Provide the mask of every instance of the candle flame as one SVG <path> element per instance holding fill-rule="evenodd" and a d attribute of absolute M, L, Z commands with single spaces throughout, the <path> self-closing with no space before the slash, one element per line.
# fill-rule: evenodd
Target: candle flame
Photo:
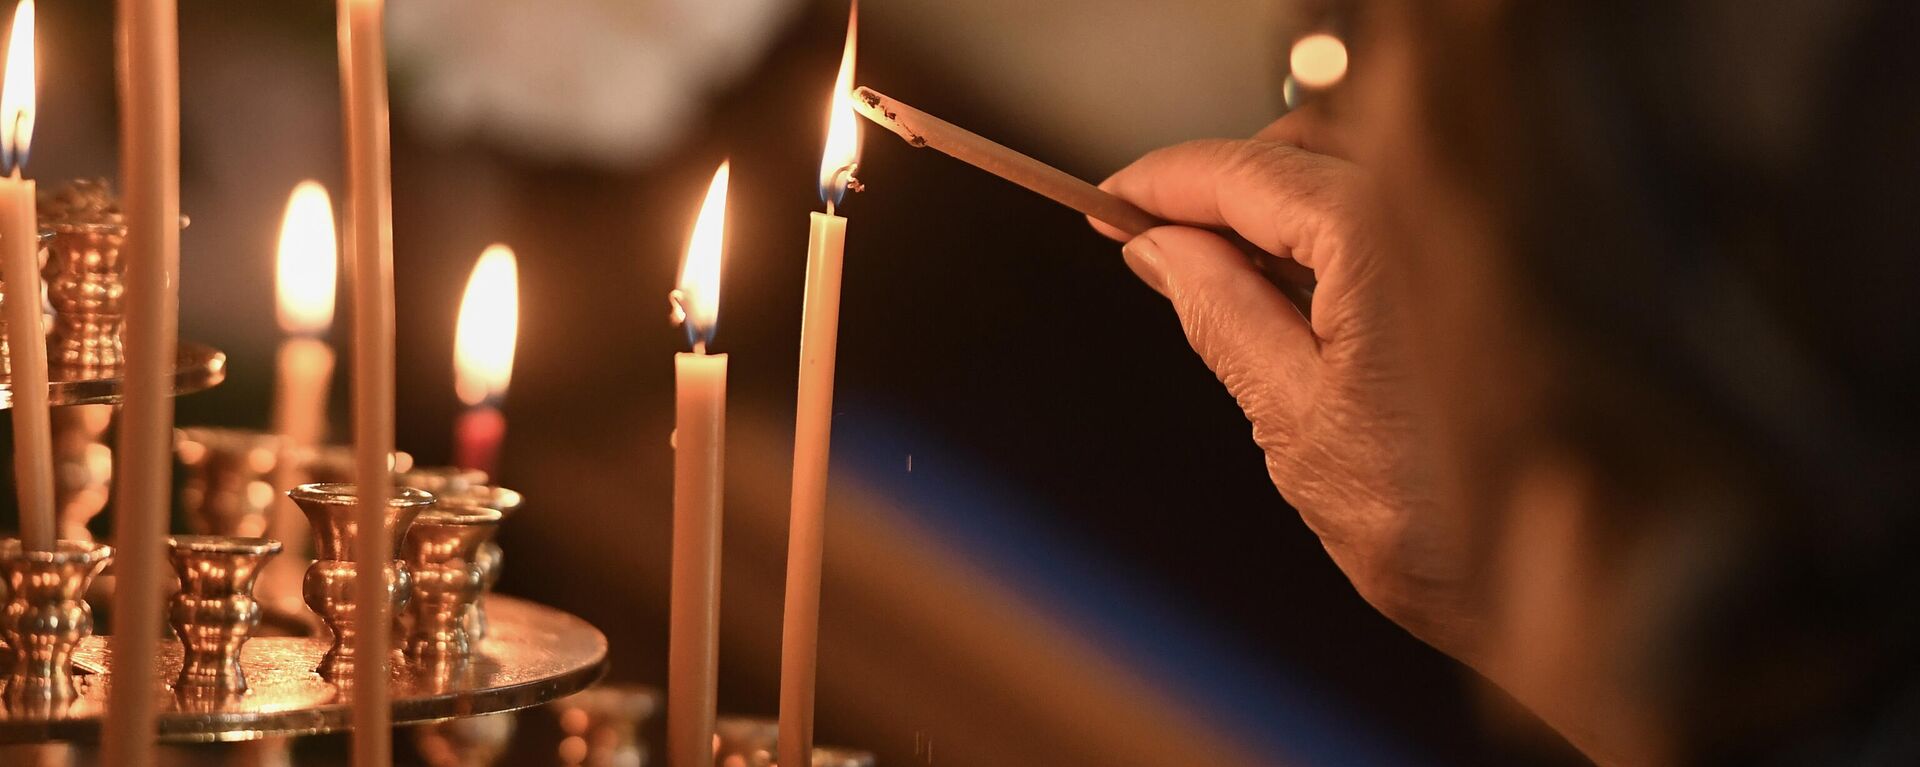
<path fill-rule="evenodd" d="M 334 216 L 330 198 L 325 188 L 316 181 L 306 180 L 296 185 L 289 197 L 280 233 L 276 269 L 277 316 L 280 327 L 285 333 L 317 336 L 324 335 L 331 326 L 335 307 L 338 251 Z"/>
<path fill-rule="evenodd" d="M 0 170 L 16 174 L 26 162 L 34 126 L 36 107 L 35 80 L 35 21 L 34 0 L 22 0 L 16 7 L 9 37 L 4 80 L 0 85 Z"/>
<path fill-rule="evenodd" d="M 726 200 L 731 164 L 724 161 L 715 172 L 700 210 L 683 259 L 677 288 L 673 293 L 674 319 L 686 328 L 691 344 L 701 352 L 714 335 L 720 294 L 720 281 L 724 236 Z"/>
<path fill-rule="evenodd" d="M 858 0 L 854 0 L 850 7 L 848 29 L 842 59 L 830 100 L 827 137 L 820 170 L 820 187 L 823 201 L 835 205 L 841 202 L 857 168 L 859 151 L 859 127 L 852 96 L 856 53 Z"/>
<path fill-rule="evenodd" d="M 515 353 L 518 325 L 517 265 L 514 253 L 507 245 L 493 244 L 482 253 L 469 278 L 458 314 L 455 338 L 455 391 L 460 400 L 469 407 L 505 396 L 510 380 Z"/>

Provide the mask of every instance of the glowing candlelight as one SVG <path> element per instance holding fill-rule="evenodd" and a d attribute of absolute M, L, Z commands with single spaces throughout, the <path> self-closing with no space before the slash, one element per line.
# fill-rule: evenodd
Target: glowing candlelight
<path fill-rule="evenodd" d="M 277 317 L 280 328 L 287 334 L 297 336 L 325 336 L 333 322 L 336 294 L 338 247 L 332 203 L 326 189 L 315 180 L 299 182 L 290 194 L 279 235 L 276 268 Z"/>
<path fill-rule="evenodd" d="M 783 624 L 779 707 L 778 764 L 811 765 L 820 593 L 837 334 L 846 219 L 833 213 L 848 188 L 859 188 L 854 176 L 858 164 L 859 138 L 852 93 L 857 35 L 857 0 L 851 7 L 842 61 L 829 99 L 828 126 L 819 179 L 826 211 L 811 214 L 797 397 L 789 540 Z"/>
<path fill-rule="evenodd" d="M 505 245 L 493 244 L 482 253 L 469 278 L 457 317 L 454 351 L 455 393 L 466 407 L 455 427 L 456 464 L 465 468 L 478 469 L 491 475 L 496 471 L 498 451 L 506 429 L 505 419 L 499 408 L 510 382 L 517 341 L 518 313 L 517 267 L 514 252 Z"/>
<path fill-rule="evenodd" d="M 717 324 L 729 165 L 723 162 L 710 183 L 683 260 L 677 289 L 672 293 L 673 319 L 685 328 L 692 351 L 675 355 L 676 405 L 674 506 L 671 577 L 667 741 L 667 767 L 702 767 L 713 763 L 712 739 L 716 714 L 720 558 L 724 467 L 727 355 L 706 353 Z"/>
<path fill-rule="evenodd" d="M 332 202 L 325 188 L 314 180 L 297 183 L 289 196 L 280 231 L 276 259 L 276 315 L 284 336 L 277 351 L 273 428 L 294 449 L 324 444 L 329 426 L 329 392 L 337 354 L 327 340 L 334 318 L 337 288 L 338 242 Z M 256 593 L 261 600 L 293 614 L 304 614 L 302 589 L 310 531 L 304 515 L 289 499 L 282 498 L 271 508 L 267 535 L 283 542 L 287 553 L 268 562 L 260 578 Z M 275 488 L 284 491 L 311 480 L 294 459 L 277 462 L 273 479 Z"/>
<path fill-rule="evenodd" d="M 5 315 L 9 339 L 15 472 L 17 477 L 21 538 L 30 550 L 52 550 L 55 542 L 53 461 L 46 347 L 41 309 L 42 281 L 39 273 L 35 183 L 20 174 L 29 152 L 36 109 L 34 47 L 35 32 L 33 0 L 24 0 L 16 8 L 8 43 L 4 81 L 0 88 L 0 164 L 7 174 L 0 182 L 0 266 L 6 282 Z"/>

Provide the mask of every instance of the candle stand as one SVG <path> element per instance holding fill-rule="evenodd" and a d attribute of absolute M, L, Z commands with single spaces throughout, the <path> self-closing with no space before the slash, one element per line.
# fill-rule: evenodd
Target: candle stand
<path fill-rule="evenodd" d="M 353 518 L 352 459 L 349 448 L 295 446 L 272 434 L 195 426 L 177 432 L 176 454 L 188 475 L 180 500 L 193 533 L 166 542 L 179 585 L 168 601 L 167 617 L 177 641 L 162 644 L 159 656 L 124 660 L 158 668 L 154 697 L 161 740 L 172 742 L 242 741 L 350 730 L 353 690 L 346 683 L 352 663 L 353 610 L 354 554 L 359 537 Z M 29 551 L 17 540 L 0 540 L 0 577 L 7 585 L 0 629 L 8 662 L 0 695 L 0 745 L 98 740 L 117 665 L 107 638 L 94 636 L 86 590 L 108 562 L 112 549 L 85 539 L 87 519 L 103 508 L 113 451 L 103 439 L 121 396 L 121 244 L 126 229 L 105 185 L 85 182 L 66 185 L 42 200 L 42 249 L 54 315 L 49 325 L 49 402 L 56 407 L 62 465 L 101 466 L 62 485 L 59 519 L 65 539 L 52 551 Z M 389 700 L 394 725 L 445 722 L 539 705 L 585 690 L 605 674 L 607 649 L 605 635 L 575 616 L 525 601 L 487 594 L 498 573 L 499 549 L 488 539 L 500 520 L 523 504 L 518 493 L 487 486 L 485 473 L 413 469 L 410 455 L 396 451 L 390 464 L 398 480 L 381 534 L 414 562 L 419 579 L 397 558 L 379 573 L 396 608 L 396 646 L 411 648 L 378 661 L 390 670 Z M 289 493 L 311 522 L 319 559 L 309 566 L 303 589 L 306 605 L 322 619 L 262 623 L 267 594 L 256 600 L 255 581 L 286 543 L 265 537 L 270 509 L 281 497 L 274 478 L 298 475 L 313 479 Z M 226 355 L 210 346 L 180 342 L 171 393 L 186 394 L 219 385 L 226 376 Z M 0 368 L 0 410 L 12 404 L 12 379 Z M 407 486 L 416 482 L 445 492 L 441 509 L 428 491 Z M 497 717 L 473 732 L 500 730 Z M 414 612 L 398 609 L 417 593 Z"/>

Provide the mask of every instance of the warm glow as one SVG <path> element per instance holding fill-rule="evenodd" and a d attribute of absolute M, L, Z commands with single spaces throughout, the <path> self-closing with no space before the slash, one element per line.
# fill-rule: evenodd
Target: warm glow
<path fill-rule="evenodd" d="M 857 164 L 859 149 L 859 128 L 852 96 L 857 34 L 857 16 L 858 2 L 855 0 L 850 9 L 849 21 L 843 56 L 830 100 L 827 137 L 820 172 L 820 184 L 823 201 L 837 204 L 844 196 L 853 166 Z"/>
<path fill-rule="evenodd" d="M 518 328 L 518 294 L 516 261 L 513 251 L 505 245 L 493 244 L 482 253 L 468 281 L 458 316 L 455 338 L 455 390 L 460 400 L 469 407 L 504 396 L 511 378 Z"/>
<path fill-rule="evenodd" d="M 36 102 L 35 91 L 35 21 L 33 0 L 22 0 L 16 8 L 9 38 L 4 82 L 0 86 L 0 137 L 0 164 L 8 172 L 17 172 L 26 160 L 34 126 Z"/>
<path fill-rule="evenodd" d="M 686 326 L 696 348 L 702 348 L 712 337 L 717 319 L 720 291 L 721 266 L 724 241 L 725 213 L 730 164 L 723 161 L 714 175 L 699 213 L 684 256 L 675 297 L 675 319 Z"/>
<path fill-rule="evenodd" d="M 290 195 L 280 232 L 276 272 L 277 314 L 280 327 L 287 334 L 323 336 L 332 324 L 336 294 L 337 246 L 334 214 L 328 193 L 317 181 L 307 180 L 297 185 Z"/>
<path fill-rule="evenodd" d="M 1343 41 L 1329 34 L 1317 33 L 1300 38 L 1293 46 L 1290 57 L 1291 72 L 1297 83 L 1309 88 L 1326 88 L 1338 83 L 1346 73 L 1348 65 L 1348 53 Z"/>

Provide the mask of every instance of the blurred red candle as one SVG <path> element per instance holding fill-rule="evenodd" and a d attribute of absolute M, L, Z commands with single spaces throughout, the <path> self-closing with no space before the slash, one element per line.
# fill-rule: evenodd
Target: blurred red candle
<path fill-rule="evenodd" d="M 454 350 L 455 393 L 466 408 L 455 424 L 455 463 L 462 468 L 477 469 L 493 475 L 497 469 L 499 449 L 506 431 L 506 421 L 500 409 L 511 378 L 518 327 L 517 265 L 513 251 L 503 244 L 490 245 L 478 259 L 466 287 L 457 319 Z"/>

